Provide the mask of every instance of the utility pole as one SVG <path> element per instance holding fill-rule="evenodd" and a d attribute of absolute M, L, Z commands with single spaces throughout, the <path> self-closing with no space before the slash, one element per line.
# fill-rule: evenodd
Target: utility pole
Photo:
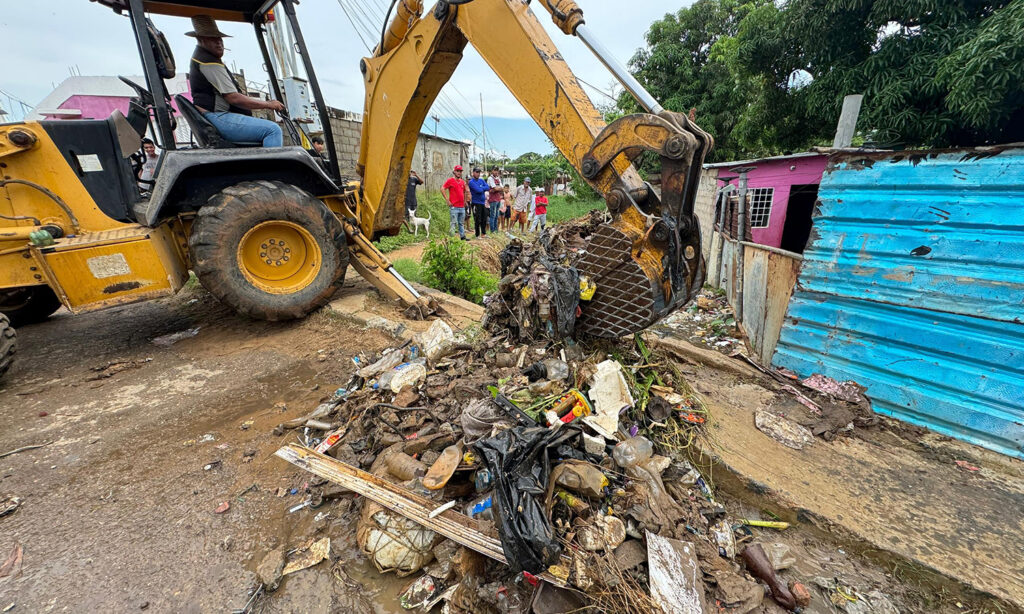
<path fill-rule="evenodd" d="M 483 167 L 486 172 L 487 166 L 487 147 L 486 132 L 485 128 L 483 106 L 482 93 L 480 93 L 481 126 L 483 143 Z"/>
<path fill-rule="evenodd" d="M 437 135 L 438 128 L 439 118 L 435 115 L 430 117 L 433 119 L 435 123 L 434 136 L 436 139 Z"/>

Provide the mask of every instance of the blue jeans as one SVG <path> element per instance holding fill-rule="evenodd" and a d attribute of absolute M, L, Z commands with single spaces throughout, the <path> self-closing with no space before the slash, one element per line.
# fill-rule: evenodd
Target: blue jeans
<path fill-rule="evenodd" d="M 457 228 L 460 237 L 465 239 L 465 225 L 466 213 L 465 208 L 451 207 L 450 210 L 450 233 L 454 234 Z"/>
<path fill-rule="evenodd" d="M 496 232 L 498 229 L 498 225 L 499 209 L 502 201 L 497 201 L 489 203 L 489 226 L 491 232 Z"/>
<path fill-rule="evenodd" d="M 209 112 L 202 115 L 213 124 L 223 138 L 231 142 L 240 143 L 262 142 L 262 147 L 281 147 L 283 143 L 282 128 L 272 121 L 229 112 Z"/>

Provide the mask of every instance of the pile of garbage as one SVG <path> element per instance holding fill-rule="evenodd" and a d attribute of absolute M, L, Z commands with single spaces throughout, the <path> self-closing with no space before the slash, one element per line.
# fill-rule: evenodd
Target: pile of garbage
<path fill-rule="evenodd" d="M 592 211 L 588 216 L 563 223 L 543 231 L 538 240 L 528 243 L 514 238 L 500 253 L 501 276 L 497 291 L 484 298 L 486 313 L 482 323 L 484 328 L 491 331 L 508 331 L 511 339 L 528 342 L 540 339 L 557 339 L 573 337 L 576 320 L 580 313 L 580 301 L 591 300 L 596 290 L 595 286 L 579 273 L 576 266 L 586 249 L 587 239 L 604 220 L 605 212 Z"/>
<path fill-rule="evenodd" d="M 769 597 L 790 611 L 807 604 L 811 596 L 804 584 L 782 580 L 777 570 L 787 566 L 786 554 L 761 537 L 788 526 L 776 519 L 736 518 L 716 499 L 712 484 L 700 468 L 696 443 L 707 437 L 707 411 L 669 358 L 654 354 L 638 336 L 633 340 L 589 346 L 567 342 L 521 341 L 518 333 L 490 336 L 457 334 L 440 319 L 404 345 L 375 356 L 354 357 L 350 379 L 307 416 L 278 426 L 278 434 L 298 435 L 298 443 L 284 445 L 276 454 L 319 477 L 309 495 L 310 502 L 356 493 L 353 505 L 362 505 L 355 530 L 358 547 L 379 571 L 415 577 L 400 598 L 405 609 L 451 613 L 653 612 L 754 611 Z"/>
<path fill-rule="evenodd" d="M 734 314 L 733 307 L 729 304 L 725 292 L 706 285 L 688 306 L 668 316 L 657 325 L 659 329 L 669 332 L 674 336 L 685 339 L 694 345 L 703 346 L 728 354 L 744 349 L 743 336 Z"/>

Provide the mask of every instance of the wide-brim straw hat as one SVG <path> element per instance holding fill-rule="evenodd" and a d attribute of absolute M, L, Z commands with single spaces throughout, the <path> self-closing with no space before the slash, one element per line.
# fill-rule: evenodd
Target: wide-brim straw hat
<path fill-rule="evenodd" d="M 210 15 L 196 15 L 191 18 L 193 31 L 188 32 L 184 35 L 191 37 L 223 38 L 232 36 L 220 31 L 216 22 Z"/>

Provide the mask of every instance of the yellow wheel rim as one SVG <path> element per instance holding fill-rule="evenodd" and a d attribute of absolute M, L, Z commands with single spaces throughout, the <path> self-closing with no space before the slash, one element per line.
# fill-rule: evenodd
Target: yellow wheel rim
<path fill-rule="evenodd" d="M 238 245 L 238 265 L 245 278 L 257 288 L 272 294 L 289 294 L 297 292 L 310 285 L 317 276 L 322 266 L 322 253 L 318 244 L 307 230 L 295 223 L 284 221 L 268 221 L 259 224 L 248 231 Z"/>

